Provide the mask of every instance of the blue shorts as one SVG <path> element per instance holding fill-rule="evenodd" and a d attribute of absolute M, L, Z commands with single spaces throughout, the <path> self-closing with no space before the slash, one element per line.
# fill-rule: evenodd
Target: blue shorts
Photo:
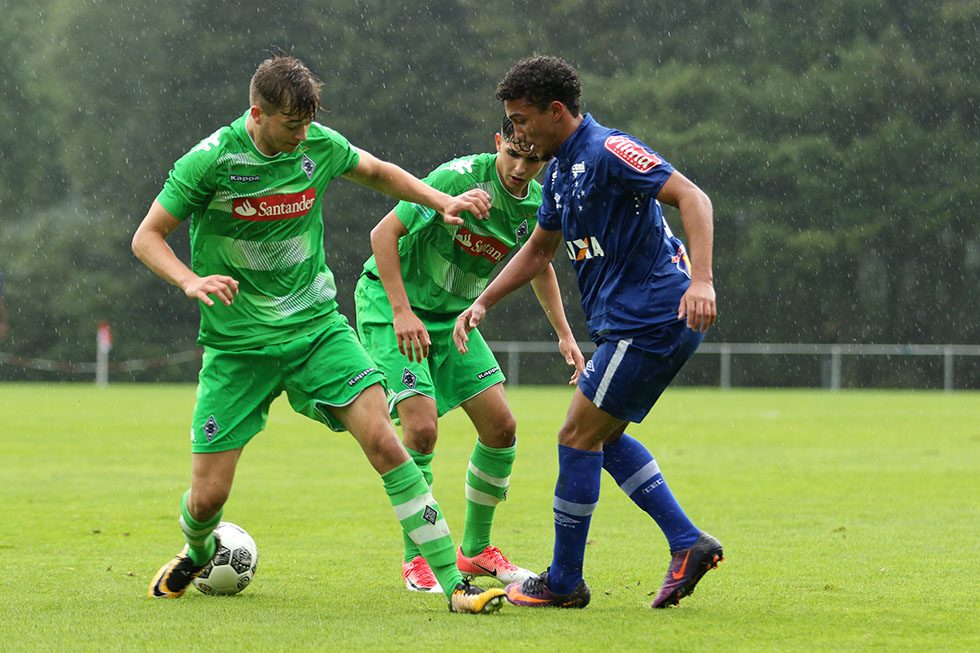
<path fill-rule="evenodd" d="M 601 340 L 597 342 L 597 350 L 587 364 L 578 382 L 578 388 L 595 406 L 619 419 L 637 423 L 643 420 L 669 384 L 700 344 L 705 334 L 688 329 L 683 320 L 643 335 L 620 340 Z"/>

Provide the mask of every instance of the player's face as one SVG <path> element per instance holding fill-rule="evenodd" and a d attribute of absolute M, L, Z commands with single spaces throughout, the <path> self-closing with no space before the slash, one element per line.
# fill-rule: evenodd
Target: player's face
<path fill-rule="evenodd" d="M 538 155 L 522 142 L 508 139 L 497 133 L 495 139 L 497 152 L 496 167 L 501 183 L 511 194 L 517 197 L 523 197 L 530 182 L 541 170 L 545 163 Z"/>
<path fill-rule="evenodd" d="M 542 161 L 547 161 L 552 157 L 560 144 L 557 137 L 558 124 L 552 111 L 548 110 L 542 112 L 536 107 L 522 99 L 504 101 L 505 114 L 510 118 L 514 126 L 516 139 L 530 145 Z"/>
<path fill-rule="evenodd" d="M 307 139 L 309 126 L 313 120 L 309 119 L 299 119 L 280 113 L 276 113 L 271 115 L 263 113 L 258 107 L 253 107 L 252 116 L 256 127 L 254 136 L 256 145 L 263 153 L 271 156 L 282 152 L 291 153 Z"/>

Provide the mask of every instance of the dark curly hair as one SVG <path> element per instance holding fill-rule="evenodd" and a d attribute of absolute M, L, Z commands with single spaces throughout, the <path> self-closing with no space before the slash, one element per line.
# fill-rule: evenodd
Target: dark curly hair
<path fill-rule="evenodd" d="M 317 110 L 321 108 L 319 93 L 322 84 L 299 59 L 280 52 L 265 60 L 261 63 L 251 79 L 249 94 L 251 104 L 259 106 L 263 112 L 269 115 L 281 113 L 293 120 L 312 120 Z"/>
<path fill-rule="evenodd" d="M 534 56 L 520 60 L 508 71 L 498 85 L 496 91 L 496 98 L 501 101 L 518 100 L 523 99 L 541 111 L 545 111 L 552 101 L 558 101 L 565 105 L 573 116 L 579 116 L 579 100 L 581 93 L 581 82 L 575 69 L 562 58 L 554 56 Z"/>

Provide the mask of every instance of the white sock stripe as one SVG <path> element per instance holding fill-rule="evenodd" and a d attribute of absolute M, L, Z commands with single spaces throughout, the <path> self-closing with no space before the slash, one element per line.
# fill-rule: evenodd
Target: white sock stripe
<path fill-rule="evenodd" d="M 474 474 L 478 478 L 488 483 L 497 487 L 505 488 L 509 487 L 509 482 L 510 476 L 504 477 L 496 477 L 489 474 L 478 468 L 470 460 L 468 467 L 468 471 Z"/>
<path fill-rule="evenodd" d="M 553 509 L 569 514 L 583 517 L 590 516 L 595 510 L 597 503 L 587 504 L 576 503 L 564 500 L 555 495 L 554 500 Z"/>
<path fill-rule="evenodd" d="M 654 476 L 660 473 L 659 467 L 656 460 L 652 460 L 642 467 L 622 483 L 620 487 L 627 495 L 631 495 L 634 491 L 647 482 Z"/>
<path fill-rule="evenodd" d="M 415 497 L 404 503 L 393 506 L 398 520 L 401 521 L 425 510 L 426 506 L 432 506 L 433 508 L 437 505 L 430 491 L 424 494 Z"/>
<path fill-rule="evenodd" d="M 479 491 L 467 484 L 465 487 L 465 495 L 466 499 L 480 505 L 491 506 L 495 506 L 500 503 L 502 499 L 487 493 Z"/>
<path fill-rule="evenodd" d="M 434 525 L 430 524 L 426 524 L 408 532 L 409 537 L 418 545 L 420 545 L 437 540 L 444 537 L 450 537 L 450 531 L 448 525 L 444 519 L 439 519 Z"/>
<path fill-rule="evenodd" d="M 620 340 L 608 365 L 597 389 L 594 399 L 594 404 L 600 409 L 606 393 L 614 375 L 632 342 L 632 338 Z"/>
<path fill-rule="evenodd" d="M 182 514 L 180 517 L 180 526 L 183 533 L 189 537 L 202 538 L 206 539 L 207 535 L 214 531 L 214 527 L 207 528 L 199 530 L 192 529 L 186 521 Z"/>

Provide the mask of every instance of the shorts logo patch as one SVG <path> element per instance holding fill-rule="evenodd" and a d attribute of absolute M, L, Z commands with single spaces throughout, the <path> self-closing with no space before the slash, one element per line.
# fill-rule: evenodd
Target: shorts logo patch
<path fill-rule="evenodd" d="M 202 430 L 203 430 L 206 436 L 207 441 L 211 442 L 220 429 L 213 415 L 210 415 Z"/>
<path fill-rule="evenodd" d="M 436 510 L 430 506 L 427 505 L 422 515 L 422 519 L 428 522 L 433 525 L 437 522 L 438 514 Z"/>
<path fill-rule="evenodd" d="M 407 388 L 411 389 L 415 389 L 417 381 L 417 376 L 407 368 L 404 368 L 403 371 L 402 382 Z"/>
<path fill-rule="evenodd" d="M 492 375 L 500 370 L 500 366 L 495 366 L 495 367 L 480 373 L 477 376 L 477 380 L 481 380 Z"/>
<path fill-rule="evenodd" d="M 351 388 L 358 382 L 368 375 L 377 369 L 373 367 L 369 367 L 348 380 L 348 384 Z"/>
<path fill-rule="evenodd" d="M 586 364 L 583 374 L 584 376 L 589 377 L 591 373 L 595 371 L 595 367 L 591 358 Z"/>

